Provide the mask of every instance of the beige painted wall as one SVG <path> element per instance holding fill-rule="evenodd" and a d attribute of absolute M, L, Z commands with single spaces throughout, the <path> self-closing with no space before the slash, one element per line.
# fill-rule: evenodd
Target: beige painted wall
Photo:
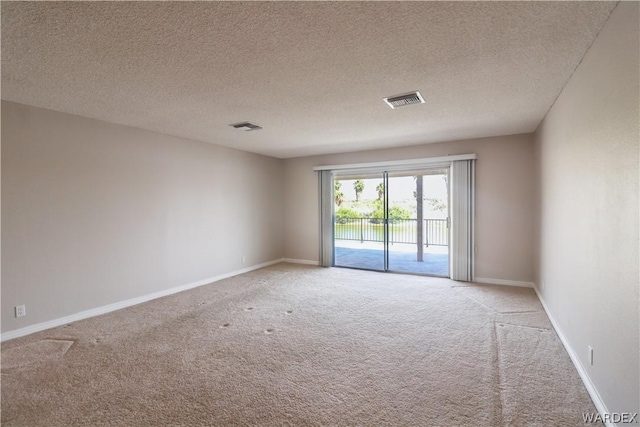
<path fill-rule="evenodd" d="M 476 276 L 484 278 L 530 282 L 534 279 L 533 258 L 535 200 L 533 196 L 535 188 L 533 137 L 529 134 L 431 144 L 393 149 L 288 159 L 284 161 L 285 226 L 284 257 L 315 261 L 319 261 L 318 181 L 313 166 L 434 157 L 447 155 L 477 153 L 478 157 L 476 172 L 476 227 L 475 242 L 478 248 L 476 259 Z"/>
<path fill-rule="evenodd" d="M 639 331 L 639 116 L 639 3 L 621 1 L 551 110 L 535 134 L 540 162 L 540 196 L 541 202 L 538 283 L 542 297 L 597 389 L 610 412 L 640 412 Z M 588 364 L 588 344 L 594 348 L 594 366 Z"/>
<path fill-rule="evenodd" d="M 2 102 L 2 332 L 9 331 L 89 309 L 205 279 L 282 257 L 282 160 L 275 159 L 207 144 L 8 102 Z M 26 303 L 27 316 L 15 319 L 13 306 Z"/>

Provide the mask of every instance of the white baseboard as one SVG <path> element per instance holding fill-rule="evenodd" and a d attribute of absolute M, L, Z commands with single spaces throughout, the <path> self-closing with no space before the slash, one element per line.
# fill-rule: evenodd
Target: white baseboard
<path fill-rule="evenodd" d="M 308 260 L 300 259 L 287 258 L 283 258 L 281 262 L 300 264 L 309 265 L 313 265 L 317 266 L 320 265 L 319 261 Z"/>
<path fill-rule="evenodd" d="M 473 282 L 477 283 L 488 284 L 499 285 L 514 286 L 519 287 L 534 288 L 534 283 L 532 282 L 519 281 L 509 280 L 497 279 L 487 278 L 475 277 Z"/>
<path fill-rule="evenodd" d="M 605 414 L 610 414 L 605 404 L 576 353 L 569 343 L 564 334 L 555 320 L 544 300 L 535 286 L 534 290 L 544 309 L 557 335 L 562 343 L 585 386 L 598 412 L 604 417 Z M 617 425 L 609 421 L 605 423 L 609 427 L 614 427 Z"/>
<path fill-rule="evenodd" d="M 213 277 L 179 286 L 111 304 L 83 311 L 74 314 L 10 331 L 2 334 L 0 340 L 2 342 L 66 324 L 92 317 L 104 314 L 159 298 L 205 285 L 224 279 L 279 263 L 283 261 L 282 259 L 275 260 L 255 265 Z"/>

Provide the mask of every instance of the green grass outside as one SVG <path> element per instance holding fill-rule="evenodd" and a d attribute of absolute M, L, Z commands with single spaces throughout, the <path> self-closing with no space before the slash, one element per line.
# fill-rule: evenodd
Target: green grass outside
<path fill-rule="evenodd" d="M 343 224 L 335 224 L 334 233 L 335 239 L 374 241 L 383 242 L 384 236 L 384 224 L 373 224 L 366 220 L 362 220 L 362 226 L 359 220 L 355 222 Z M 389 224 L 390 242 L 405 243 L 413 244 L 417 243 L 417 232 L 415 222 L 403 223 Z M 430 239 L 435 241 L 437 235 L 446 236 L 446 224 L 442 223 L 437 223 L 435 227 L 432 227 Z"/>

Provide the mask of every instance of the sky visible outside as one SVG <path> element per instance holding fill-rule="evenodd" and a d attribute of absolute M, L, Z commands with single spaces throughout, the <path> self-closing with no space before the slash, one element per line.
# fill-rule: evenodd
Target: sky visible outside
<path fill-rule="evenodd" d="M 415 210 L 415 203 L 414 192 L 416 189 L 416 182 L 412 176 L 405 177 L 390 177 L 388 194 L 390 206 L 397 205 L 406 208 L 414 208 L 410 210 Z M 425 199 L 440 199 L 446 206 L 448 197 L 447 188 L 445 180 L 443 179 L 444 175 L 428 175 L 423 177 L 423 194 Z M 382 181 L 382 177 L 374 179 L 363 179 L 364 185 L 364 190 L 360 198 L 361 201 L 378 199 L 378 193 L 376 188 Z M 345 201 L 355 201 L 354 180 L 339 180 L 342 184 L 340 191 L 343 193 Z M 424 213 L 426 218 L 446 218 L 448 212 L 441 210 L 433 209 L 427 200 L 424 205 Z"/>
<path fill-rule="evenodd" d="M 412 176 L 407 177 L 393 177 L 389 179 L 389 194 L 390 200 L 406 201 L 410 201 L 414 200 L 413 192 L 416 188 L 416 183 Z M 445 182 L 442 175 L 432 175 L 423 177 L 424 184 L 423 189 L 425 198 L 447 199 L 447 190 Z M 361 197 L 362 200 L 372 200 L 378 198 L 377 185 L 382 182 L 382 178 L 378 179 L 364 179 L 365 188 Z M 342 184 L 340 191 L 344 194 L 345 200 L 355 200 L 354 180 L 339 180 Z"/>

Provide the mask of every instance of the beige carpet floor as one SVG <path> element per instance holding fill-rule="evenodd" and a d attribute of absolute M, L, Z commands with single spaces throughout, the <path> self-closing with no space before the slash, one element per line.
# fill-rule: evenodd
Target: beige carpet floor
<path fill-rule="evenodd" d="M 8 426 L 137 426 L 274 425 L 559 426 L 582 425 L 582 413 L 596 410 L 532 289 L 456 283 L 445 279 L 280 264 L 165 298 L 10 341 L 2 344 L 2 424 Z"/>

